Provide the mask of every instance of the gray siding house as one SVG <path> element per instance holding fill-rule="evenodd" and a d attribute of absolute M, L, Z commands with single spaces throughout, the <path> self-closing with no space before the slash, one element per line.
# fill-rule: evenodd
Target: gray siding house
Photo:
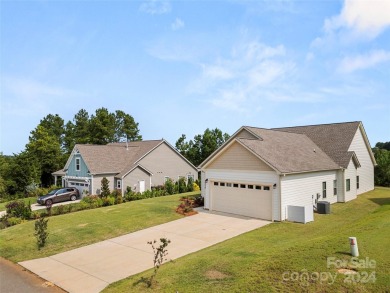
<path fill-rule="evenodd" d="M 122 191 L 122 196 L 128 187 L 137 192 L 143 192 L 150 189 L 154 186 L 163 185 L 168 178 L 177 181 L 181 176 L 187 179 L 191 177 L 194 181 L 198 179 L 198 170 L 166 141 L 162 140 L 137 141 L 125 143 L 112 143 L 104 145 L 76 144 L 64 168 L 54 173 L 55 179 L 62 178 L 62 186 L 67 187 L 77 187 L 82 194 L 99 194 L 101 187 L 101 181 L 105 176 L 109 181 L 110 190 L 116 189 Z"/>
<path fill-rule="evenodd" d="M 374 167 L 376 163 L 362 122 L 347 122 L 330 124 L 267 129 L 246 126 L 242 127 L 223 145 L 204 161 L 200 166 L 202 174 L 202 194 L 205 199 L 205 208 L 212 210 L 271 220 L 283 221 L 289 218 L 288 212 L 289 206 L 314 207 L 317 201 L 326 201 L 330 203 L 345 202 L 355 199 L 358 195 L 374 189 Z"/>

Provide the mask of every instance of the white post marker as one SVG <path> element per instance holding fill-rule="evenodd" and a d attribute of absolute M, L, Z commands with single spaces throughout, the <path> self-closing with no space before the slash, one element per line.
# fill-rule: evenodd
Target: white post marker
<path fill-rule="evenodd" d="M 351 255 L 355 257 L 358 257 L 359 256 L 357 240 L 356 237 L 349 237 L 350 246 L 351 250 Z"/>

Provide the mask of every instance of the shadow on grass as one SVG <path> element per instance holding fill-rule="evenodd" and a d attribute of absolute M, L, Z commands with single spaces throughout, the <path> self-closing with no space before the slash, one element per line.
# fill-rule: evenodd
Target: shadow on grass
<path fill-rule="evenodd" d="M 372 198 L 368 199 L 375 203 L 381 206 L 386 205 L 390 205 L 390 198 L 388 197 L 384 198 Z"/>
<path fill-rule="evenodd" d="M 151 285 L 151 281 L 150 278 L 141 277 L 138 281 L 134 282 L 133 285 L 134 287 L 142 283 L 143 283 L 149 288 L 150 288 L 152 284 Z"/>
<path fill-rule="evenodd" d="M 344 255 L 351 256 L 351 253 L 349 252 L 342 251 L 339 251 L 335 252 L 335 254 Z"/>

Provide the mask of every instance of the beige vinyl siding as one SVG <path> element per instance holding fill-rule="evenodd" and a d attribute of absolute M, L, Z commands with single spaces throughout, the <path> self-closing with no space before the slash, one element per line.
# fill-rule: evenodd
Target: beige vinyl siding
<path fill-rule="evenodd" d="M 207 180 L 207 184 L 205 184 L 205 188 L 202 189 L 202 195 L 205 199 L 205 208 L 208 209 L 210 208 L 210 185 L 212 181 L 221 181 L 241 183 L 264 185 L 272 186 L 276 183 L 276 189 L 271 188 L 272 194 L 273 220 L 280 221 L 280 214 L 279 177 L 275 171 L 241 171 L 206 169 L 204 172 L 204 176 L 201 180 Z"/>
<path fill-rule="evenodd" d="M 243 129 L 238 133 L 236 134 L 235 138 L 239 138 L 252 139 L 259 139 L 245 129 Z"/>
<path fill-rule="evenodd" d="M 318 192 L 321 197 L 317 200 L 333 203 L 337 202 L 337 197 L 333 195 L 333 180 L 337 179 L 337 171 L 324 171 L 322 172 L 317 172 L 297 174 L 282 176 L 281 175 L 282 204 L 282 220 L 287 219 L 287 206 L 289 205 L 300 206 L 313 205 Z M 327 192 L 326 198 L 322 198 L 322 182 L 326 182 Z"/>
<path fill-rule="evenodd" d="M 344 172 L 344 186 L 345 198 L 345 202 L 355 199 L 356 199 L 357 195 L 356 190 L 356 177 L 357 171 L 352 159 L 351 159 L 349 163 L 348 167 Z M 350 191 L 346 191 L 346 180 L 349 179 L 350 179 Z"/>
<path fill-rule="evenodd" d="M 109 174 L 105 175 L 94 175 L 93 177 L 93 181 L 92 186 L 93 190 L 91 192 L 92 195 L 96 195 L 100 194 L 101 188 L 101 180 L 105 177 L 108 179 L 109 183 L 109 187 L 110 191 L 113 191 L 115 188 L 114 184 L 115 182 L 115 177 L 114 179 L 115 174 Z"/>
<path fill-rule="evenodd" d="M 342 170 L 338 170 L 337 173 L 337 201 L 340 202 L 345 202 L 345 186 L 344 171 Z"/>
<path fill-rule="evenodd" d="M 150 175 L 141 168 L 137 167 L 130 173 L 125 176 L 122 181 L 123 191 L 126 192 L 127 187 L 130 187 L 132 191 L 137 192 L 139 192 L 139 181 L 145 181 L 145 190 L 147 190 L 151 188 L 150 183 Z"/>
<path fill-rule="evenodd" d="M 268 171 L 274 171 L 269 166 L 238 143 L 234 141 L 234 143 L 220 154 L 211 164 L 207 166 L 208 169 L 239 170 L 245 170 Z"/>
<path fill-rule="evenodd" d="M 348 151 L 353 151 L 355 152 L 360 163 L 361 167 L 356 169 L 356 174 L 359 178 L 360 183 L 359 190 L 357 190 L 357 194 L 364 193 L 374 189 L 374 165 L 371 159 L 369 152 L 369 146 L 367 146 L 364 140 L 362 132 L 359 126 L 350 147 Z M 356 176 L 354 179 L 354 183 L 353 187 L 356 188 Z M 352 188 L 352 180 L 351 182 L 351 190 Z"/>
<path fill-rule="evenodd" d="M 193 168 L 188 162 L 178 155 L 178 153 L 173 150 L 166 143 L 162 143 L 155 149 L 144 158 L 139 161 L 139 164 L 149 170 L 153 173 L 152 180 L 152 186 L 163 185 L 165 182 L 164 178 L 167 176 L 176 181 L 178 180 L 179 176 L 183 176 L 187 178 L 187 175 L 194 175 L 194 180 L 198 180 L 198 173 L 197 169 Z"/>

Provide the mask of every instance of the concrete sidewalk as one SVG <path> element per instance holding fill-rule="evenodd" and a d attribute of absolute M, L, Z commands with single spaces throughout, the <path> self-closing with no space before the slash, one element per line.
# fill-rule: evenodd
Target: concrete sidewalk
<path fill-rule="evenodd" d="M 172 241 L 168 247 L 168 259 L 175 259 L 239 235 L 266 225 L 272 222 L 222 213 L 211 213 L 200 209 L 198 214 L 149 228 L 80 248 L 48 257 L 39 259 L 21 262 L 20 265 L 69 292 L 86 293 L 99 292 L 111 283 L 141 272 L 153 267 L 153 254 L 151 246 L 147 242 L 165 237 Z"/>

